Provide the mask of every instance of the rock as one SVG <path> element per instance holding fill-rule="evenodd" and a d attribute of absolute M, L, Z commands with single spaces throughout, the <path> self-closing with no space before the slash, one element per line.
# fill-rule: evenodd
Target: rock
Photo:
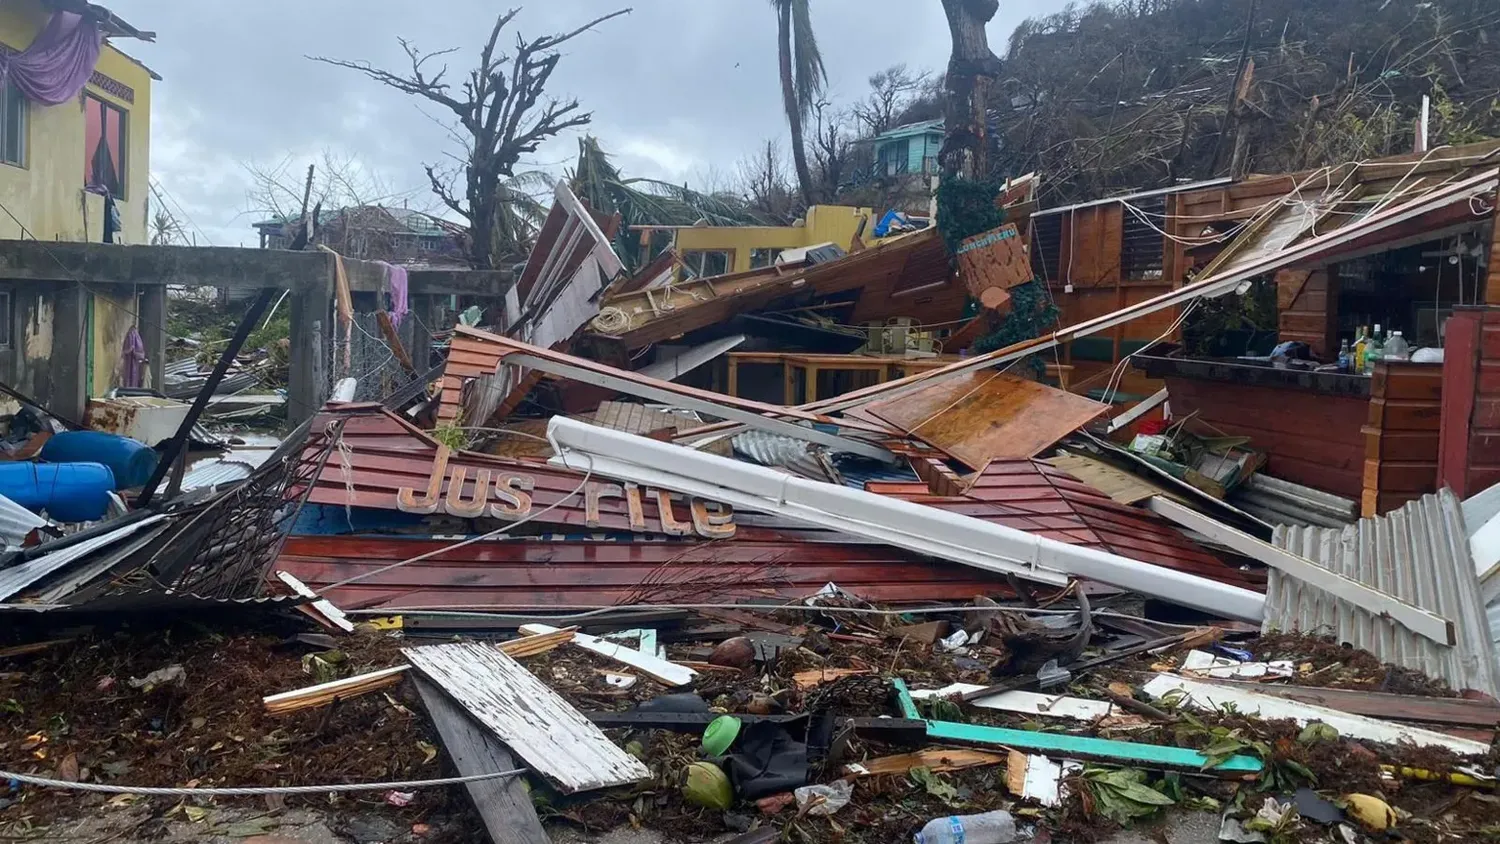
<path fill-rule="evenodd" d="M 749 668 L 754 663 L 755 649 L 751 640 L 742 636 L 727 639 L 714 648 L 708 659 L 711 664 L 742 669 Z"/>
<path fill-rule="evenodd" d="M 376 815 L 360 815 L 348 819 L 344 824 L 342 832 L 360 844 L 387 844 L 396 840 L 404 834 L 404 830 L 390 819 Z"/>

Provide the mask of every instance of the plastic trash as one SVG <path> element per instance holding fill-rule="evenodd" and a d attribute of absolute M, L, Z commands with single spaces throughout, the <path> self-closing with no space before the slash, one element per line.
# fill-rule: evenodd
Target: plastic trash
<path fill-rule="evenodd" d="M 937 644 L 939 649 L 944 652 L 957 652 L 962 650 L 971 641 L 968 633 L 964 630 L 960 629 L 945 638 L 938 640 Z"/>
<path fill-rule="evenodd" d="M 914 837 L 915 844 L 1002 844 L 1016 840 L 1017 831 L 1014 819 L 1008 811 L 997 810 L 974 815 L 942 817 L 931 820 Z"/>
<path fill-rule="evenodd" d="M 795 789 L 793 793 L 800 812 L 810 815 L 819 816 L 833 815 L 849 803 L 851 799 L 853 786 L 851 782 L 846 780 L 837 780 L 832 783 L 800 787 Z"/>
<path fill-rule="evenodd" d="M 1056 659 L 1051 659 L 1037 670 L 1038 685 L 1043 689 L 1065 684 L 1071 681 L 1071 673 L 1068 669 L 1059 667 Z"/>

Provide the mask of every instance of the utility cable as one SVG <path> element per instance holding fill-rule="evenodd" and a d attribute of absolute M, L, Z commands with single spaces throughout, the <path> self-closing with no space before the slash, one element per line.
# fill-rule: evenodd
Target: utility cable
<path fill-rule="evenodd" d="M 457 785 L 516 776 L 528 773 L 526 768 L 455 777 L 407 781 L 299 786 L 243 787 L 208 787 L 202 788 L 129 786 L 67 781 L 0 770 L 0 778 L 31 785 L 77 791 L 114 794 L 128 794 L 148 796 L 251 796 L 312 794 L 399 790 Z"/>

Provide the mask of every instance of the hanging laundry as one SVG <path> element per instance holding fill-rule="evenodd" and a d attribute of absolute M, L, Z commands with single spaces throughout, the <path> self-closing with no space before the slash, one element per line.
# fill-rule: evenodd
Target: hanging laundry
<path fill-rule="evenodd" d="M 392 325 L 399 328 L 404 317 L 409 312 L 408 297 L 409 278 L 407 269 L 403 266 L 395 265 L 382 261 L 375 262 L 385 268 L 387 289 L 391 301 L 390 314 Z"/>
<path fill-rule="evenodd" d="M 125 336 L 123 343 L 122 358 L 122 386 L 129 388 L 141 388 L 146 386 L 144 382 L 147 359 L 143 340 L 136 327 L 132 325 Z"/>
<path fill-rule="evenodd" d="M 335 262 L 335 301 L 337 314 L 343 334 L 341 372 L 347 374 L 351 367 L 352 324 L 354 319 L 351 289 L 342 255 L 323 244 L 319 244 L 317 248 L 334 256 Z"/>

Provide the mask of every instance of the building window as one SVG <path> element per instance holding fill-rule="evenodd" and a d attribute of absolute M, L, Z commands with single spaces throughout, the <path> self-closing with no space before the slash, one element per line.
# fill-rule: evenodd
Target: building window
<path fill-rule="evenodd" d="M 1164 196 L 1142 198 L 1133 203 L 1133 208 L 1122 207 L 1123 218 L 1121 252 L 1121 269 L 1125 280 L 1142 280 L 1159 281 L 1163 278 L 1164 254 L 1164 236 L 1160 230 L 1166 222 L 1166 204 Z"/>
<path fill-rule="evenodd" d="M 683 253 L 682 258 L 683 263 L 695 277 L 716 276 L 728 273 L 730 264 L 731 252 L 719 250 L 691 250 Z"/>
<path fill-rule="evenodd" d="M 24 97 L 12 81 L 7 80 L 0 94 L 0 161 L 17 166 L 25 166 L 25 142 L 27 135 L 28 106 Z"/>
<path fill-rule="evenodd" d="M 0 291 L 0 350 L 10 350 L 12 346 L 12 299 L 10 291 Z"/>
<path fill-rule="evenodd" d="M 85 175 L 86 185 L 107 188 L 116 199 L 126 199 L 126 112 L 92 95 L 84 95 L 86 142 Z"/>
<path fill-rule="evenodd" d="M 751 250 L 750 257 L 750 269 L 757 269 L 773 265 L 783 251 L 781 248 L 757 248 Z"/>

